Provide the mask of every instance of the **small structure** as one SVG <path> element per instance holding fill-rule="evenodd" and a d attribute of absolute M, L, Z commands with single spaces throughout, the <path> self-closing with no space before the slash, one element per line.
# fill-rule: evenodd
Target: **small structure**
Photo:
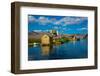
<path fill-rule="evenodd" d="M 76 41 L 74 40 L 78 40 L 77 39 L 76 35 L 72 35 L 71 38 L 71 40 Z"/>
<path fill-rule="evenodd" d="M 51 44 L 51 40 L 50 36 L 45 34 L 45 36 L 44 34 L 41 38 L 41 44 L 44 45 L 50 45 Z"/>
<path fill-rule="evenodd" d="M 58 35 L 58 31 L 54 30 L 52 30 L 49 32 L 53 35 L 51 36 L 57 36 Z"/>
<path fill-rule="evenodd" d="M 74 35 L 72 39 L 73 40 L 77 40 L 76 35 Z"/>

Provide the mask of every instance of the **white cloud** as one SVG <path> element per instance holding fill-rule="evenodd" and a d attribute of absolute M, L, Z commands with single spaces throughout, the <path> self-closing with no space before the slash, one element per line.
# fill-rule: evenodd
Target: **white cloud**
<path fill-rule="evenodd" d="M 32 30 L 35 32 L 49 32 L 49 30 Z"/>
<path fill-rule="evenodd" d="M 87 28 L 81 28 L 81 30 L 87 30 Z"/>
<path fill-rule="evenodd" d="M 84 27 L 82 28 L 76 29 L 79 30 L 86 30 L 88 29 Z"/>
<path fill-rule="evenodd" d="M 38 20 L 39 23 L 43 25 L 45 25 L 52 22 L 51 21 L 51 20 L 46 17 L 42 16 L 40 16 Z"/>
<path fill-rule="evenodd" d="M 37 19 L 33 16 L 28 16 L 29 20 L 29 21 L 33 21 L 37 22 L 42 25 L 46 25 L 50 23 L 51 24 L 57 25 L 61 25 L 66 26 L 72 24 L 76 24 L 81 22 L 87 19 L 87 17 L 74 17 L 68 16 L 64 17 L 59 20 L 58 20 L 55 18 L 49 18 L 45 16 L 41 16 Z"/>
<path fill-rule="evenodd" d="M 58 29 L 60 27 L 55 26 L 54 29 Z"/>
<path fill-rule="evenodd" d="M 54 24 L 59 25 L 62 23 L 60 21 L 56 21 L 55 23 L 54 21 Z"/>
<path fill-rule="evenodd" d="M 44 30 L 45 32 L 49 32 L 49 30 Z"/>
<path fill-rule="evenodd" d="M 54 23 L 57 25 L 61 25 L 65 26 L 71 24 L 76 24 L 81 22 L 87 19 L 86 17 L 82 17 L 78 18 L 80 17 L 73 18 L 75 17 L 63 17 L 63 18 L 56 22 Z"/>
<path fill-rule="evenodd" d="M 28 19 L 30 22 L 37 21 L 35 17 L 33 16 L 28 16 Z"/>
<path fill-rule="evenodd" d="M 42 32 L 42 30 L 32 30 L 35 32 Z"/>
<path fill-rule="evenodd" d="M 63 30 L 67 30 L 67 28 L 62 28 Z"/>

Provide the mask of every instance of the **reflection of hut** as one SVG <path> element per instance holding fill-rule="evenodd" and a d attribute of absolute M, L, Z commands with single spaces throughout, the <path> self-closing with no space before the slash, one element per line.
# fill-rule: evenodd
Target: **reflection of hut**
<path fill-rule="evenodd" d="M 41 46 L 41 55 L 45 56 L 49 56 L 49 55 L 52 50 L 52 45 L 48 46 Z"/>
<path fill-rule="evenodd" d="M 50 45 L 51 43 L 51 37 L 48 35 L 46 34 L 42 36 L 41 39 L 41 44 L 44 45 Z"/>
<path fill-rule="evenodd" d="M 42 51 L 42 55 L 44 56 L 49 54 L 50 50 L 50 46 L 43 46 L 41 47 Z"/>

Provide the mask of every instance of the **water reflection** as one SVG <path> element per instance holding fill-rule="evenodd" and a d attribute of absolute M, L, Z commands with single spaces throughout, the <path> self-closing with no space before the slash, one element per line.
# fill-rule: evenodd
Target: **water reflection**
<path fill-rule="evenodd" d="M 76 41 L 72 41 L 73 45 L 77 44 L 76 43 Z"/>
<path fill-rule="evenodd" d="M 73 41 L 59 45 L 45 46 L 41 46 L 43 45 L 38 44 L 34 46 L 29 46 L 28 51 L 28 60 L 45 60 L 60 59 L 70 59 L 83 58 L 87 58 L 88 56 L 88 50 L 87 52 L 88 48 L 88 43 L 87 42 L 89 41 L 85 40 L 82 40 L 78 41 Z"/>
<path fill-rule="evenodd" d="M 41 52 L 42 56 L 46 56 L 49 55 L 51 48 L 50 46 L 41 46 Z"/>

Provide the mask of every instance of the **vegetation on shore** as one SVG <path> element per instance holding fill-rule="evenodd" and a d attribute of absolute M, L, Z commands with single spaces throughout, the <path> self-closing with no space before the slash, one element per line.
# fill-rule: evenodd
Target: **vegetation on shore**
<path fill-rule="evenodd" d="M 52 39 L 51 43 L 52 41 L 52 44 L 55 44 L 53 45 L 57 44 L 61 44 L 72 41 L 77 41 L 85 38 L 77 39 L 73 40 L 72 38 L 60 37 L 62 38 Z M 41 44 L 41 40 L 39 39 L 28 39 L 28 44 L 31 45 L 34 43 L 38 43 Z"/>

